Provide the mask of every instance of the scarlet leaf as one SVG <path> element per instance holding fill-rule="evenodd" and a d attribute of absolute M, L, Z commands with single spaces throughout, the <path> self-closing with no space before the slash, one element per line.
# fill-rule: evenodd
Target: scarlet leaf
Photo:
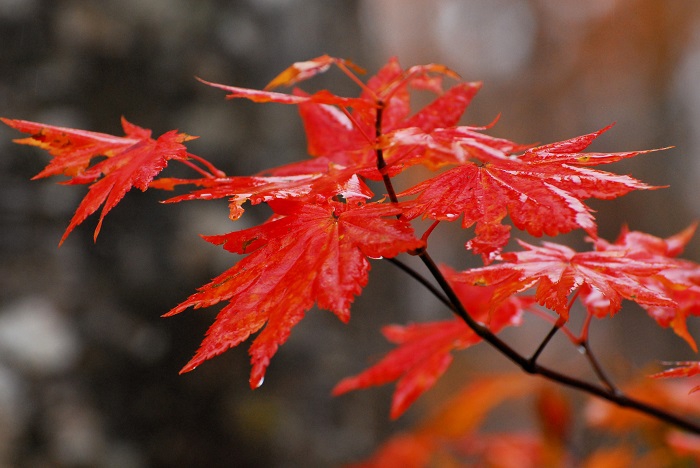
<path fill-rule="evenodd" d="M 456 85 L 437 97 L 434 101 L 421 109 L 412 116 L 404 121 L 399 125 L 389 128 L 387 132 L 399 128 L 418 128 L 425 132 L 431 132 L 438 128 L 449 127 L 456 126 L 461 117 L 469 104 L 481 87 L 481 82 L 464 82 Z"/>
<path fill-rule="evenodd" d="M 655 275 L 641 280 L 647 288 L 672 299 L 676 304 L 672 307 L 655 304 L 641 304 L 660 326 L 670 327 L 697 352 L 697 346 L 695 340 L 689 333 L 686 322 L 688 315 L 700 315 L 700 265 L 690 261 L 673 258 L 680 254 L 695 232 L 697 224 L 693 224 L 679 233 L 666 239 L 661 238 L 637 231 L 629 231 L 626 227 L 614 244 L 601 239 L 594 241 L 597 251 L 615 252 L 640 261 L 668 263 L 669 267 Z M 610 304 L 598 292 L 586 290 L 582 296 L 583 301 L 592 312 L 599 316 L 607 314 Z"/>
<path fill-rule="evenodd" d="M 374 106 L 374 103 L 360 98 L 346 98 L 337 96 L 325 90 L 321 91 L 309 96 L 301 96 L 269 91 L 265 91 L 232 86 L 209 82 L 202 79 L 198 78 L 199 81 L 207 85 L 221 89 L 230 93 L 226 96 L 228 99 L 243 98 L 259 103 L 263 103 L 272 102 L 284 104 L 298 104 L 308 102 L 337 105 L 345 107 L 361 107 Z"/>
<path fill-rule="evenodd" d="M 325 72 L 334 64 L 344 67 L 348 67 L 358 73 L 362 74 L 366 72 L 360 67 L 348 60 L 331 57 L 327 55 L 324 55 L 311 60 L 295 63 L 282 72 L 269 83 L 264 89 L 269 90 L 281 86 L 290 86 L 299 82 L 310 78 L 319 73 Z"/>
<path fill-rule="evenodd" d="M 590 209 L 581 201 L 591 197 L 608 199 L 623 195 L 632 190 L 654 188 L 628 176 L 622 176 L 587 168 L 591 165 L 609 163 L 640 154 L 645 152 L 609 153 L 579 153 L 606 129 L 569 140 L 530 149 L 518 157 L 510 154 L 520 146 L 505 140 L 495 139 L 478 134 L 470 127 L 459 127 L 454 129 L 441 129 L 428 133 L 413 129 L 403 129 L 384 137 L 383 145 L 389 153 L 404 147 L 422 148 L 425 163 L 435 166 L 441 163 L 460 164 L 454 168 L 403 192 L 399 196 L 418 195 L 405 214 L 410 218 L 421 217 L 444 221 L 452 221 L 463 215 L 462 225 L 465 229 L 476 224 L 475 238 L 467 243 L 467 248 L 481 254 L 487 263 L 493 260 L 508 240 L 510 228 L 501 223 L 509 213 L 515 227 L 536 236 L 547 235 L 554 236 L 580 227 L 594 237 L 596 233 L 596 225 Z"/>
<path fill-rule="evenodd" d="M 647 284 L 650 289 L 655 289 L 672 298 L 677 305 L 673 307 L 650 305 L 643 306 L 652 318 L 660 325 L 664 327 L 671 327 L 678 336 L 682 338 L 697 352 L 698 348 L 694 338 L 690 334 L 687 325 L 687 316 L 700 316 L 700 270 L 697 265 L 690 262 L 684 262 L 688 266 L 666 271 L 660 273 L 659 277 L 650 279 Z"/>
<path fill-rule="evenodd" d="M 15 141 L 21 144 L 37 146 L 48 151 L 54 158 L 34 179 L 61 174 L 71 177 L 68 184 L 91 184 L 88 193 L 79 206 L 60 242 L 64 241 L 73 229 L 104 204 L 94 235 L 97 239 L 105 215 L 115 206 L 133 186 L 145 191 L 155 176 L 166 167 L 168 160 L 174 159 L 185 161 L 189 156 L 183 143 L 196 137 L 174 131 L 167 132 L 155 140 L 151 138 L 151 131 L 131 124 L 122 118 L 122 123 L 126 136 L 120 137 L 99 133 L 47 125 L 20 120 L 2 119 L 5 124 L 33 136 Z M 108 158 L 90 166 L 100 156 Z"/>
<path fill-rule="evenodd" d="M 316 302 L 319 307 L 332 311 L 343 321 L 348 321 L 350 304 L 365 285 L 370 266 L 366 257 L 392 257 L 402 252 L 421 247 L 422 241 L 415 239 L 409 224 L 399 219 L 385 219 L 400 213 L 400 208 L 387 204 L 346 204 L 333 202 L 316 205 L 279 200 L 270 204 L 279 215 L 260 226 L 224 235 L 205 237 L 210 242 L 223 245 L 229 251 L 249 255 L 194 294 L 167 314 L 172 315 L 191 307 L 197 308 L 211 306 L 221 301 L 230 301 L 219 313 L 197 353 L 181 372 L 191 371 L 204 361 L 246 340 L 248 336 L 264 327 L 249 349 L 252 360 L 251 385 L 254 389 L 261 384 L 271 358 L 288 337 L 291 329 Z"/>
<path fill-rule="evenodd" d="M 348 98 L 336 96 L 325 90 L 309 95 L 296 89 L 293 95 L 269 91 L 269 89 L 283 85 L 290 85 L 324 71 L 333 64 L 356 69 L 350 62 L 327 56 L 323 56 L 309 61 L 296 63 L 283 72 L 270 83 L 265 91 L 254 90 L 201 81 L 206 84 L 229 91 L 228 98 L 246 98 L 256 102 L 273 102 L 298 105 L 307 134 L 309 154 L 317 157 L 322 161 L 306 161 L 266 171 L 266 175 L 279 176 L 299 175 L 322 171 L 330 163 L 354 169 L 357 174 L 377 180 L 382 179 L 376 168 L 376 130 L 377 108 L 382 108 L 382 132 L 390 131 L 407 125 L 416 126 L 428 131 L 441 125 L 454 125 L 479 87 L 478 83 L 460 83 L 437 99 L 434 103 L 408 119 L 410 108 L 407 87 L 427 88 L 442 95 L 442 75 L 458 78 L 456 74 L 443 66 L 436 65 L 418 66 L 404 71 L 395 59 L 390 60 L 381 70 L 364 85 L 360 98 Z M 389 164 L 391 174 L 401 171 L 400 166 Z"/>
<path fill-rule="evenodd" d="M 660 378 L 679 377 L 691 377 L 700 374 L 700 362 L 694 361 L 686 361 L 682 362 L 666 363 L 677 366 L 649 376 L 656 379 Z M 690 391 L 692 392 L 697 391 L 700 387 L 696 387 Z"/>
<path fill-rule="evenodd" d="M 471 284 L 496 286 L 494 305 L 516 293 L 536 287 L 535 297 L 540 304 L 558 313 L 564 320 L 568 320 L 570 306 L 569 297 L 579 289 L 584 286 L 601 294 L 607 301 L 606 313 L 613 314 L 620 310 L 623 297 L 641 304 L 668 307 L 676 307 L 675 302 L 663 293 L 645 286 L 644 279 L 674 266 L 671 261 L 662 258 L 639 260 L 617 251 L 597 251 L 578 253 L 568 247 L 545 241 L 541 247 L 518 241 L 526 250 L 502 255 L 504 263 L 464 271 L 453 276 L 452 281 Z"/>
<path fill-rule="evenodd" d="M 597 250 L 616 250 L 626 252 L 628 256 L 633 256 L 637 258 L 652 258 L 656 256 L 671 258 L 678 256 L 684 249 L 695 233 L 699 223 L 695 222 L 680 232 L 665 239 L 661 238 L 645 233 L 637 231 L 631 231 L 625 226 L 615 242 L 611 243 L 599 238 L 594 241 Z"/>
<path fill-rule="evenodd" d="M 391 418 L 397 418 L 423 393 L 434 385 L 437 380 L 446 370 L 452 360 L 451 351 L 464 349 L 482 340 L 464 322 L 458 319 L 405 326 L 392 325 L 383 328 L 384 335 L 390 342 L 400 345 L 376 364 L 358 375 L 343 379 L 333 390 L 333 395 L 340 395 L 349 391 L 387 383 L 398 379 L 391 407 Z M 506 326 L 519 324 L 522 311 L 533 303 L 533 299 L 513 297 L 503 303 L 492 315 L 489 304 L 494 288 L 473 286 L 458 284 L 455 290 L 466 307 L 477 321 L 488 323 L 492 332 L 496 333 Z M 446 275 L 449 279 L 453 272 L 446 270 Z"/>
<path fill-rule="evenodd" d="M 377 180 L 382 179 L 376 168 L 376 112 L 374 107 L 379 107 L 378 100 L 382 103 L 381 133 L 385 133 L 408 126 L 430 131 L 438 127 L 455 125 L 480 87 L 480 83 L 459 83 L 443 94 L 438 79 L 430 89 L 439 95 L 434 102 L 409 117 L 410 110 L 408 86 L 421 86 L 418 82 L 423 82 L 429 73 L 445 71 L 434 67 L 413 67 L 405 72 L 393 58 L 373 77 L 369 80 L 361 97 L 374 105 L 356 108 L 351 114 L 335 106 L 310 100 L 299 104 L 299 111 L 303 121 L 310 155 L 325 158 L 329 161 L 355 170 L 364 176 Z M 388 172 L 393 175 L 401 171 L 402 166 L 396 164 L 406 158 L 405 150 L 388 161 Z M 295 96 L 308 96 L 303 92 L 296 90 Z M 289 168 L 283 168 L 285 174 L 289 174 Z M 271 174 L 284 175 L 276 170 Z"/>
<path fill-rule="evenodd" d="M 357 172 L 365 174 L 379 180 L 380 175 L 376 174 L 376 158 L 374 146 L 374 112 L 357 111 L 352 114 L 344 112 L 336 106 L 311 102 L 307 102 L 299 104 L 299 112 L 303 122 L 307 140 L 307 150 L 310 155 L 345 167 L 352 168 Z M 302 95 L 301 91 L 296 91 L 295 95 Z M 279 174 L 276 170 L 272 174 Z"/>
<path fill-rule="evenodd" d="M 327 173 L 313 173 L 297 175 L 265 177 L 261 176 L 194 179 L 196 180 L 166 178 L 155 181 L 150 185 L 154 187 L 172 190 L 175 185 L 186 184 L 202 186 L 206 188 L 166 200 L 166 204 L 195 199 L 208 200 L 228 197 L 230 201 L 230 220 L 238 220 L 245 210 L 241 207 L 247 200 L 254 204 L 281 199 L 292 199 L 305 200 L 327 199 L 339 195 L 346 199 L 369 199 L 373 195 L 369 188 L 351 170 L 337 169 L 331 167 Z"/>
<path fill-rule="evenodd" d="M 456 80 L 462 79 L 457 73 L 444 65 L 432 63 L 434 64 L 419 65 L 413 66 L 406 71 L 404 80 L 415 88 L 429 90 L 439 94 L 442 89 L 442 76 L 446 76 Z"/>

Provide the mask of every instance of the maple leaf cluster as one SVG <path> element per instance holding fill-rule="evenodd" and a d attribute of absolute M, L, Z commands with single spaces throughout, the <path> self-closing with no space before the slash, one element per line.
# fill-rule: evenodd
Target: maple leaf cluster
<path fill-rule="evenodd" d="M 506 326 L 518 326 L 525 312 L 549 319 L 576 344 L 586 343 L 590 319 L 611 316 L 621 309 L 623 300 L 636 301 L 660 326 L 669 327 L 697 351 L 686 324 L 687 317 L 700 314 L 700 270 L 695 263 L 676 258 L 693 234 L 695 225 L 667 240 L 625 229 L 614 243 L 598 238 L 593 211 L 584 203 L 589 198 L 612 199 L 636 190 L 658 189 L 626 175 L 619 175 L 593 168 L 649 152 L 641 151 L 610 153 L 584 152 L 607 128 L 563 141 L 537 146 L 524 145 L 489 135 L 492 126 L 460 126 L 462 116 L 482 84 L 462 81 L 456 73 L 437 63 L 403 69 L 395 58 L 365 82 L 358 77 L 365 72 L 348 60 L 323 56 L 288 67 L 261 91 L 201 81 L 226 92 L 229 99 L 296 105 L 306 131 L 308 158 L 249 176 L 230 176 L 202 158 L 188 152 L 184 144 L 195 137 L 172 130 L 154 139 L 149 131 L 123 120 L 124 137 L 3 118 L 4 123 L 31 136 L 15 141 L 47 150 L 54 159 L 35 178 L 65 175 L 65 184 L 90 186 L 60 241 L 64 242 L 71 231 L 102 206 L 94 234 L 96 239 L 105 217 L 132 188 L 174 191 L 189 185 L 190 191 L 169 198 L 166 203 L 227 198 L 230 220 L 243 216 L 245 203 L 266 203 L 274 214 L 259 226 L 203 238 L 243 258 L 164 315 L 224 303 L 195 356 L 181 370 L 186 372 L 257 334 L 250 345 L 252 388 L 260 386 L 272 357 L 313 305 L 332 312 L 343 322 L 349 321 L 352 302 L 367 284 L 371 260 L 408 254 L 427 259 L 428 238 L 438 223 L 460 221 L 466 249 L 482 258 L 484 266 L 457 272 L 447 267 L 432 272 L 448 296 L 433 290 L 457 315 L 451 320 L 384 327 L 384 336 L 397 347 L 369 369 L 336 385 L 335 393 L 398 381 L 390 415 L 398 417 L 445 372 L 452 360 L 452 353 L 493 337 Z M 358 97 L 342 97 L 325 90 L 310 94 L 296 88 L 287 94 L 274 89 L 294 86 L 332 67 L 337 67 L 361 88 Z M 503 252 L 511 237 L 512 226 L 533 236 L 554 236 L 581 228 L 587 235 L 593 249 L 583 253 L 549 241 L 536 246 L 520 241 L 521 251 Z M 399 192 L 394 187 L 393 177 L 420 165 L 436 174 Z M 566 328 L 574 300 L 580 299 L 587 317 L 579 336 Z M 171 160 L 190 167 L 197 176 L 190 178 L 158 177 Z M 430 104 L 412 113 L 410 96 L 417 91 L 434 95 Z M 698 364 L 690 362 L 659 377 L 697 374 Z M 432 223 L 421 236 L 413 232 L 421 219 Z M 548 316 L 539 306 L 554 313 Z"/>

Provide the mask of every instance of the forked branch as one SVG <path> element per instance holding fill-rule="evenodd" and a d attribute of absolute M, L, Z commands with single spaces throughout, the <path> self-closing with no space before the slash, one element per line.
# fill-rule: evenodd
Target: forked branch
<path fill-rule="evenodd" d="M 589 347 L 588 332 L 589 320 L 585 325 L 584 333 L 579 343 L 595 373 L 603 385 L 598 385 L 564 374 L 538 363 L 537 359 L 551 339 L 565 322 L 558 320 L 530 358 L 525 357 L 472 317 L 459 299 L 456 293 L 429 254 L 426 246 L 415 253 L 421 260 L 442 291 L 442 293 L 425 278 L 407 265 L 395 259 L 390 259 L 391 262 L 415 279 L 452 310 L 454 314 L 464 321 L 471 330 L 527 373 L 540 376 L 547 379 L 609 401 L 621 407 L 633 409 L 690 432 L 700 434 L 700 425 L 694 422 L 666 411 L 658 407 L 627 396 L 616 387 L 604 372 Z M 386 164 L 381 149 L 376 149 L 377 169 L 382 174 L 385 187 L 392 203 L 399 203 L 391 178 L 385 173 Z M 375 127 L 377 139 L 381 136 L 383 102 L 378 102 Z"/>

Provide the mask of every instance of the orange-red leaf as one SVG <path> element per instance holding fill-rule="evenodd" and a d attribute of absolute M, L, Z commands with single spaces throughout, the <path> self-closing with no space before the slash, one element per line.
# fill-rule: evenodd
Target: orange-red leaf
<path fill-rule="evenodd" d="M 269 91 L 258 90 L 238 87 L 209 82 L 202 79 L 198 78 L 199 81 L 207 85 L 221 89 L 229 92 L 226 99 L 244 98 L 259 103 L 263 103 L 272 102 L 284 104 L 298 104 L 308 102 L 312 102 L 322 104 L 329 104 L 347 107 L 373 107 L 374 103 L 364 99 L 339 97 L 325 90 L 316 93 L 308 96 L 301 96 Z"/>
<path fill-rule="evenodd" d="M 700 374 L 700 362 L 696 361 L 686 361 L 682 362 L 666 363 L 667 364 L 677 366 L 652 375 L 650 377 L 655 379 L 664 378 L 687 377 L 691 377 Z M 692 393 L 700 390 L 700 385 L 692 388 L 689 393 Z"/>
<path fill-rule="evenodd" d="M 34 179 L 61 174 L 71 177 L 67 184 L 90 184 L 89 190 L 76 211 L 60 242 L 64 241 L 73 229 L 104 204 L 94 235 L 97 239 L 105 215 L 115 206 L 131 188 L 135 187 L 145 191 L 155 176 L 163 170 L 171 159 L 186 160 L 189 156 L 183 143 L 196 137 L 174 131 L 167 132 L 155 140 L 151 138 L 151 131 L 132 124 L 122 118 L 125 138 L 99 133 L 47 125 L 20 120 L 2 119 L 3 123 L 32 136 L 14 141 L 18 143 L 37 146 L 48 151 L 54 158 Z M 96 157 L 106 157 L 103 161 L 93 162 Z"/>
<path fill-rule="evenodd" d="M 333 312 L 343 321 L 349 320 L 349 305 L 366 284 L 370 266 L 367 257 L 393 257 L 405 251 L 421 247 L 423 242 L 414 238 L 412 229 L 407 222 L 389 217 L 399 214 L 401 209 L 389 204 L 347 204 L 332 202 L 317 205 L 278 200 L 270 204 L 279 215 L 260 226 L 224 235 L 205 237 L 210 242 L 223 245 L 229 251 L 249 255 L 194 294 L 166 315 L 172 315 L 191 307 L 208 307 L 223 301 L 229 301 L 219 313 L 197 353 L 181 372 L 191 371 L 204 361 L 244 341 L 252 334 L 264 328 L 250 347 L 252 367 L 250 383 L 253 389 L 261 384 L 269 362 L 279 346 L 286 341 L 292 328 L 314 304 Z"/>
<path fill-rule="evenodd" d="M 361 98 L 375 105 L 357 108 L 352 113 L 346 112 L 336 106 L 311 100 L 299 103 L 299 110 L 305 129 L 309 154 L 316 157 L 324 157 L 336 164 L 353 168 L 364 176 L 374 179 L 382 179 L 376 168 L 376 110 L 378 98 L 382 103 L 382 134 L 406 127 L 417 127 L 427 132 L 436 128 L 456 125 L 464 111 L 480 87 L 480 83 L 459 83 L 443 94 L 439 85 L 430 88 L 439 95 L 432 103 L 410 116 L 410 99 L 407 86 L 418 86 L 417 81 L 427 79 L 428 74 L 439 71 L 432 68 L 413 67 L 405 72 L 396 60 L 392 59 L 374 76 L 369 80 Z M 389 174 L 399 173 L 403 166 L 397 164 L 407 158 L 407 151 L 393 154 L 391 159 L 387 161 Z M 308 97 L 305 93 L 295 89 L 295 96 Z"/>
<path fill-rule="evenodd" d="M 445 128 L 457 125 L 461 117 L 470 103 L 482 86 L 481 82 L 463 82 L 455 85 L 444 93 L 439 95 L 434 101 L 422 108 L 412 116 L 401 123 L 401 125 L 395 125 L 387 130 L 391 131 L 397 128 L 418 128 L 425 132 L 431 132 L 438 128 Z"/>
<path fill-rule="evenodd" d="M 365 70 L 348 60 L 323 55 L 307 61 L 297 62 L 293 64 L 282 72 L 269 83 L 265 88 L 266 91 L 281 86 L 290 86 L 326 71 L 334 64 L 351 69 L 357 73 L 364 74 Z"/>
<path fill-rule="evenodd" d="M 462 225 L 466 228 L 476 224 L 475 238 L 467 243 L 467 248 L 481 254 L 487 263 L 493 260 L 508 240 L 510 227 L 501 224 L 508 214 L 516 227 L 535 236 L 547 235 L 552 236 L 580 228 L 595 237 L 596 225 L 590 209 L 581 201 L 591 197 L 607 199 L 618 197 L 633 190 L 654 188 L 628 176 L 591 169 L 586 166 L 613 162 L 645 152 L 612 153 L 608 154 L 580 152 L 606 129 L 569 140 L 530 149 L 519 156 L 511 155 L 519 146 L 511 142 L 484 136 L 465 126 L 452 129 L 439 129 L 429 133 L 407 128 L 385 136 L 383 145 L 389 153 L 405 147 L 422 148 L 422 162 L 434 166 L 442 162 L 459 166 L 402 192 L 399 196 L 417 195 L 406 214 L 410 218 L 421 217 L 444 221 L 453 221 L 463 215 Z"/>
<path fill-rule="evenodd" d="M 398 346 L 377 363 L 360 374 L 343 379 L 333 390 L 333 395 L 340 395 L 349 391 L 384 384 L 398 379 L 391 406 L 391 417 L 395 419 L 408 409 L 419 396 L 433 386 L 438 379 L 446 370 L 452 361 L 452 351 L 464 349 L 482 340 L 460 319 L 404 326 L 394 325 L 384 327 L 382 331 L 387 339 Z M 455 290 L 469 312 L 478 321 L 488 324 L 492 332 L 496 333 L 506 326 L 519 324 L 522 311 L 533 303 L 534 299 L 513 297 L 503 303 L 492 314 L 489 304 L 494 288 L 457 284 Z M 446 275 L 449 279 L 453 272 L 446 270 Z"/>
<path fill-rule="evenodd" d="M 661 238 L 645 233 L 638 231 L 631 231 L 625 226 L 614 243 L 611 243 L 599 238 L 593 241 L 597 250 L 616 250 L 626 252 L 628 256 L 633 256 L 637 258 L 651 258 L 655 256 L 660 256 L 668 258 L 676 257 L 683 252 L 685 247 L 695 234 L 698 224 L 696 221 L 680 232 L 667 238 Z"/>
<path fill-rule="evenodd" d="M 639 261 L 654 262 L 666 262 L 669 266 L 655 275 L 641 280 L 646 287 L 670 298 L 676 303 L 671 307 L 657 304 L 640 304 L 659 325 L 672 328 L 675 333 L 682 338 L 697 352 L 697 345 L 695 340 L 690 334 L 686 323 L 687 317 L 700 315 L 700 265 L 690 261 L 673 258 L 681 253 L 694 234 L 697 224 L 693 224 L 679 233 L 665 239 L 641 232 L 624 229 L 618 239 L 613 244 L 601 239 L 594 240 L 597 251 L 614 252 Z M 610 306 L 607 300 L 597 291 L 583 290 L 582 299 L 590 311 L 599 316 L 607 314 Z"/>
<path fill-rule="evenodd" d="M 683 377 L 689 377 L 700 374 L 700 362 L 696 361 L 683 361 L 679 362 L 667 363 L 668 364 L 677 366 L 655 374 L 654 374 L 649 377 L 653 378 Z"/>
<path fill-rule="evenodd" d="M 376 158 L 374 146 L 375 133 L 374 124 L 375 114 L 374 109 L 369 110 L 357 110 L 353 113 L 347 113 L 335 106 L 310 102 L 300 103 L 298 108 L 303 122 L 307 140 L 307 148 L 309 155 L 349 168 L 378 180 L 381 176 L 376 173 Z M 294 95 L 303 96 L 302 92 L 297 90 Z M 271 173 L 277 174 L 276 170 Z"/>
<path fill-rule="evenodd" d="M 261 176 L 195 179 L 196 180 L 167 178 L 154 181 L 150 186 L 172 190 L 176 185 L 189 184 L 205 188 L 166 200 L 166 204 L 189 200 L 208 200 L 228 197 L 230 201 L 230 219 L 235 220 L 239 219 L 245 210 L 241 206 L 248 200 L 254 205 L 259 203 L 282 199 L 314 200 L 331 198 L 335 196 L 341 196 L 346 199 L 368 199 L 373 196 L 372 192 L 360 178 L 350 170 L 330 168 L 327 173 L 316 173 L 282 176 Z"/>
<path fill-rule="evenodd" d="M 525 250 L 501 255 L 506 262 L 461 272 L 453 276 L 452 281 L 472 284 L 496 286 L 494 305 L 516 293 L 536 287 L 535 297 L 540 304 L 559 314 L 564 320 L 568 320 L 570 304 L 568 298 L 580 288 L 584 286 L 600 293 L 607 301 L 606 313 L 613 314 L 620 310 L 623 297 L 641 304 L 668 307 L 675 307 L 676 303 L 664 293 L 645 286 L 644 279 L 674 266 L 672 262 L 660 258 L 639 260 L 616 251 L 597 251 L 578 253 L 566 246 L 549 242 L 536 246 L 519 241 Z"/>

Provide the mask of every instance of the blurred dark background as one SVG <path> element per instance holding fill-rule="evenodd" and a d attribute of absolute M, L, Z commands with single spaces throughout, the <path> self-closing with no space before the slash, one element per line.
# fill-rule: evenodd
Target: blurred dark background
<path fill-rule="evenodd" d="M 199 84 L 194 78 L 259 89 L 290 63 L 326 54 L 352 59 L 373 73 L 392 55 L 404 65 L 443 62 L 469 80 L 484 80 L 485 86 L 467 113 L 465 123 L 483 125 L 502 113 L 493 134 L 526 143 L 561 140 L 618 122 L 592 149 L 610 151 L 676 146 L 671 150 L 616 164 L 614 170 L 669 189 L 629 195 L 613 202 L 594 202 L 602 237 L 614 239 L 623 223 L 659 236 L 672 235 L 700 214 L 700 14 L 698 1 L 617 0 L 237 0 L 0 0 L 0 115 L 121 135 L 120 115 L 158 135 L 173 128 L 202 137 L 188 145 L 191 151 L 209 159 L 230 174 L 244 175 L 304 157 L 304 138 L 294 108 L 223 100 L 223 93 Z M 0 135 L 0 466 L 54 467 L 331 466 L 365 457 L 389 434 L 407 425 L 464 378 L 449 372 L 441 391 L 426 395 L 400 422 L 388 422 L 390 386 L 332 399 L 330 390 L 342 377 L 359 371 L 388 348 L 378 332 L 379 325 L 448 317 L 435 301 L 419 292 L 389 266 L 375 261 L 369 287 L 355 303 L 351 324 L 342 326 L 329 312 L 312 310 L 275 357 L 262 387 L 254 392 L 248 388 L 249 364 L 245 344 L 181 377 L 177 371 L 193 355 L 216 310 L 189 311 L 169 320 L 159 317 L 236 260 L 196 237 L 247 227 L 263 218 L 265 212 L 253 209 L 237 225 L 228 221 L 226 203 L 157 204 L 164 194 L 132 192 L 107 217 L 97 244 L 92 243 L 95 218 L 80 226 L 60 249 L 56 246 L 85 189 L 28 180 L 49 161 L 42 152 L 10 143 L 20 135 L 3 126 Z M 640 370 L 649 360 L 693 358 L 686 344 L 631 306 L 602 327 L 594 326 L 594 344 L 604 351 L 600 359 L 613 370 Z M 487 348 L 465 352 L 460 369 L 509 368 Z M 437 258 L 461 256 L 465 235 L 447 228 L 438 237 Z M 343 94 L 357 91 L 333 71 L 312 83 Z M 509 334 L 525 347 L 540 335 Z M 698 241 L 693 241 L 685 256 L 698 260 Z M 580 243 L 580 232 L 568 237 Z"/>

